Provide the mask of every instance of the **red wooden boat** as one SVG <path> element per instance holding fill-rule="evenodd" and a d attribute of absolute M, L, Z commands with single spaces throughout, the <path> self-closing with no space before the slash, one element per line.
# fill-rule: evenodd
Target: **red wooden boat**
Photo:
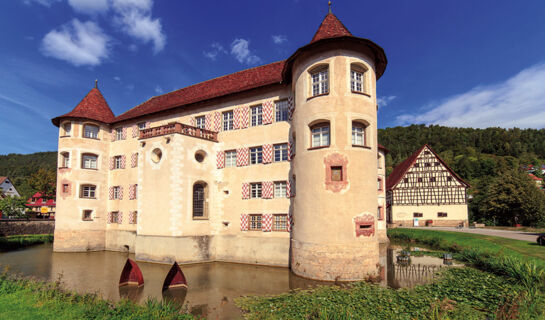
<path fill-rule="evenodd" d="M 162 290 L 164 291 L 169 289 L 180 288 L 182 287 L 187 288 L 187 282 L 185 277 L 177 262 L 174 262 L 165 279 Z"/>
<path fill-rule="evenodd" d="M 134 261 L 128 258 L 122 271 L 119 283 L 119 286 L 127 286 L 125 285 L 134 286 L 142 286 L 144 283 L 144 279 L 142 273 L 140 269 Z"/>

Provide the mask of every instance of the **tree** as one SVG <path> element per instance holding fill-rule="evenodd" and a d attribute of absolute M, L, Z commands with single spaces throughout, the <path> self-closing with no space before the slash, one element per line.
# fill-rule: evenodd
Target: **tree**
<path fill-rule="evenodd" d="M 514 170 L 510 170 L 497 177 L 492 180 L 484 194 L 482 195 L 481 210 L 485 217 L 489 220 L 493 219 L 501 225 L 508 225 L 521 224 L 529 226 L 539 226 L 545 224 L 545 195 L 528 176 L 526 173 Z"/>
<path fill-rule="evenodd" d="M 39 168 L 30 178 L 29 183 L 32 188 L 34 192 L 42 192 L 42 197 L 49 198 L 54 198 L 56 194 L 56 173 L 54 170 L 50 170 L 42 168 Z"/>
<path fill-rule="evenodd" d="M 25 204 L 26 202 L 24 198 L 18 197 L 12 197 L 8 196 L 0 200 L 0 210 L 3 216 L 10 216 L 10 217 L 14 216 L 21 219 L 25 214 Z"/>

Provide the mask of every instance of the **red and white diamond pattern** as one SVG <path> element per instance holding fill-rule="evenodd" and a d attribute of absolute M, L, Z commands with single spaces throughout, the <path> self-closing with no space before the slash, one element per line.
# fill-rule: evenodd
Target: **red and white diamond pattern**
<path fill-rule="evenodd" d="M 225 164 L 225 155 L 224 151 L 218 151 L 217 154 L 217 168 L 220 169 L 224 168 Z"/>
<path fill-rule="evenodd" d="M 272 214 L 263 214 L 262 217 L 262 231 L 265 232 L 271 232 L 272 230 L 272 222 L 273 218 Z"/>
<path fill-rule="evenodd" d="M 249 183 L 242 183 L 242 190 L 241 188 L 242 199 L 249 199 L 250 197 L 250 187 Z"/>
<path fill-rule="evenodd" d="M 129 187 L 129 200 L 133 200 L 136 199 L 136 189 L 137 185 L 135 184 L 130 184 Z"/>
<path fill-rule="evenodd" d="M 126 157 L 127 156 L 123 155 L 121 157 L 121 169 L 125 169 L 126 161 Z"/>
<path fill-rule="evenodd" d="M 127 127 L 123 127 L 122 130 L 122 139 L 125 140 L 127 135 Z"/>
<path fill-rule="evenodd" d="M 237 167 L 250 165 L 249 164 L 249 149 L 247 148 L 239 148 L 241 149 L 237 149 L 237 156 L 236 160 L 237 164 Z"/>
<path fill-rule="evenodd" d="M 221 113 L 219 112 L 215 112 L 214 115 L 214 131 L 219 132 L 221 129 Z"/>
<path fill-rule="evenodd" d="M 292 120 L 294 112 L 295 112 L 295 105 L 293 97 L 288 97 L 288 101 L 287 99 L 288 105 L 288 117 L 290 121 Z"/>
<path fill-rule="evenodd" d="M 272 162 L 273 146 L 270 144 L 266 144 L 262 146 L 262 153 L 263 157 L 262 160 L 264 164 L 267 164 Z"/>
<path fill-rule="evenodd" d="M 272 199 L 274 194 L 273 191 L 274 191 L 273 186 L 274 188 L 274 183 L 271 181 L 264 181 L 266 182 L 262 182 L 262 198 L 265 199 Z"/>
<path fill-rule="evenodd" d="M 132 127 L 132 137 L 134 138 L 138 137 L 139 133 L 138 127 L 135 123 Z"/>
<path fill-rule="evenodd" d="M 210 113 L 205 115 L 205 129 L 208 130 L 213 130 L 212 125 L 212 114 Z"/>
<path fill-rule="evenodd" d="M 114 169 L 114 161 L 115 161 L 114 157 L 110 157 L 109 162 L 109 169 L 112 170 Z"/>
<path fill-rule="evenodd" d="M 263 124 L 271 124 L 273 121 L 274 108 L 274 104 L 273 101 L 269 100 L 270 101 L 267 101 L 263 104 L 263 108 L 262 113 L 263 111 L 263 116 L 262 120 Z"/>
<path fill-rule="evenodd" d="M 115 131 L 113 128 L 111 131 L 111 140 L 112 142 L 115 141 L 116 136 Z"/>
<path fill-rule="evenodd" d="M 113 187 L 109 187 L 109 200 L 113 200 L 114 193 L 113 191 Z"/>
<path fill-rule="evenodd" d="M 241 128 L 240 121 L 240 108 L 236 108 L 233 110 L 234 124 L 234 129 L 239 129 Z"/>
<path fill-rule="evenodd" d="M 249 219 L 248 214 L 241 214 L 240 219 L 240 230 L 243 231 L 248 231 L 249 227 Z"/>
<path fill-rule="evenodd" d="M 244 128 L 248 128 L 249 124 L 249 107 L 247 106 L 242 106 L 244 107 L 240 107 L 240 128 L 242 129 Z"/>
<path fill-rule="evenodd" d="M 138 153 L 133 153 L 131 156 L 131 168 L 133 168 L 137 167 L 138 163 Z"/>
<path fill-rule="evenodd" d="M 129 224 L 136 224 L 137 222 L 137 211 L 130 211 L 129 214 Z"/>
<path fill-rule="evenodd" d="M 292 215 L 290 212 L 287 217 L 287 231 L 289 232 L 291 231 L 291 227 L 293 223 Z"/>
<path fill-rule="evenodd" d="M 123 212 L 119 211 L 118 213 L 118 217 L 117 222 L 118 224 L 122 224 L 123 220 Z"/>
<path fill-rule="evenodd" d="M 123 200 L 123 187 L 121 186 L 119 186 L 119 198 L 117 199 L 122 200 Z"/>

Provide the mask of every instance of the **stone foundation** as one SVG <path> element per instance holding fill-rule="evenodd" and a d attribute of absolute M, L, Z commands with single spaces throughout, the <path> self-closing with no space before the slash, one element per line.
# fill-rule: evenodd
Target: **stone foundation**
<path fill-rule="evenodd" d="M 135 253 L 136 231 L 112 230 L 107 230 L 105 236 L 106 236 L 105 245 L 105 250 L 112 251 L 127 252 L 127 246 L 130 253 Z"/>
<path fill-rule="evenodd" d="M 468 220 L 433 220 L 433 223 L 428 227 L 455 227 L 460 225 L 460 223 L 464 223 L 464 227 L 469 227 Z M 414 220 L 397 220 L 399 221 L 394 221 L 388 224 L 388 228 L 405 227 L 414 227 Z M 426 227 L 426 220 L 419 220 L 419 227 Z"/>
<path fill-rule="evenodd" d="M 379 271 L 379 245 L 377 241 L 367 242 L 360 242 L 349 245 L 327 245 L 307 243 L 300 242 L 293 239 L 291 241 L 291 261 L 290 266 L 292 271 L 296 274 L 303 277 L 313 279 L 329 281 L 352 281 L 365 279 L 369 277 L 378 275 Z"/>
<path fill-rule="evenodd" d="M 55 252 L 75 252 L 98 251 L 105 250 L 106 247 L 105 242 L 106 236 L 104 230 L 79 230 L 75 231 L 67 230 L 61 230 L 55 229 L 53 248 Z"/>
<path fill-rule="evenodd" d="M 24 235 L 35 234 L 50 234 L 54 233 L 55 224 L 55 220 L 0 220 L 0 236 Z"/>

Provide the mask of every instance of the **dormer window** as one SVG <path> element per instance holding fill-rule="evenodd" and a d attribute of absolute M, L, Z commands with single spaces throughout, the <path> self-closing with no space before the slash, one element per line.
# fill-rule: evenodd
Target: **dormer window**
<path fill-rule="evenodd" d="M 329 85 L 328 68 L 326 67 L 317 70 L 311 73 L 312 95 L 312 96 L 316 96 L 329 93 Z"/>

